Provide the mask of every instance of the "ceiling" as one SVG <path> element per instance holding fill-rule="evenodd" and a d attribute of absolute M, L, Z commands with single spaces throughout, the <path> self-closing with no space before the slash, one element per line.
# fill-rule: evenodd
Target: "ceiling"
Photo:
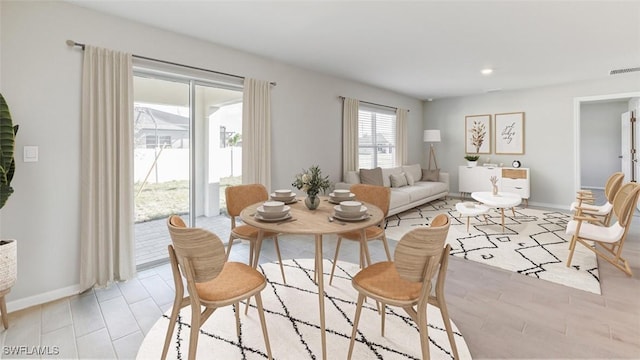
<path fill-rule="evenodd" d="M 640 67 L 640 1 L 413 1 L 314 1 L 286 2 L 264 1 L 108 1 L 68 0 L 78 5 L 190 36 L 308 69 L 349 79 L 424 99 L 432 99 L 511 90 L 608 77 L 611 70 Z M 481 75 L 482 68 L 494 68 L 492 75 Z"/>

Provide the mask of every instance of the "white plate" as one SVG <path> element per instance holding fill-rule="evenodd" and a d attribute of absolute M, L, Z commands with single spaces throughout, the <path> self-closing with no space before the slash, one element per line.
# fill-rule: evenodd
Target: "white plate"
<path fill-rule="evenodd" d="M 337 215 L 343 218 L 355 218 L 360 217 L 366 213 L 367 209 L 367 207 L 363 205 L 362 207 L 361 205 L 360 211 L 354 212 L 349 212 L 341 210 L 341 209 L 340 205 L 336 205 L 335 207 L 334 205 L 334 210 Z"/>
<path fill-rule="evenodd" d="M 256 210 L 259 215 L 264 219 L 280 218 L 281 217 L 289 213 L 290 209 L 290 207 L 285 205 L 282 211 L 278 212 L 265 212 L 263 206 L 259 206 Z"/>
<path fill-rule="evenodd" d="M 337 213 L 335 213 L 334 216 L 337 219 L 344 221 L 360 221 L 368 219 L 370 216 L 370 215 L 366 213 L 361 215 L 357 217 L 342 217 Z"/>
<path fill-rule="evenodd" d="M 354 198 L 355 200 L 355 194 L 351 193 L 348 197 L 335 197 L 333 193 L 330 193 L 329 196 L 329 202 L 333 204 L 338 204 L 343 201 L 352 201 Z"/>
<path fill-rule="evenodd" d="M 278 197 L 276 193 L 271 193 L 270 196 L 272 200 L 286 202 L 284 203 L 289 203 L 295 200 L 296 194 L 292 194 L 291 196 L 285 197 Z"/>
<path fill-rule="evenodd" d="M 291 214 L 288 212 L 285 214 L 277 218 L 265 218 L 261 216 L 261 215 L 257 213 L 255 214 L 255 218 L 260 221 L 269 222 L 276 222 L 286 220 L 290 218 L 291 218 Z"/>

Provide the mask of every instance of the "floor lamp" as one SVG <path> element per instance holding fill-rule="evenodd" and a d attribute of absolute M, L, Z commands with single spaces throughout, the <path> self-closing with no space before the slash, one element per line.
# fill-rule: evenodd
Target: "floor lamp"
<path fill-rule="evenodd" d="M 432 158 L 435 165 L 435 169 L 438 169 L 436 158 L 435 151 L 433 143 L 437 143 L 441 141 L 440 130 L 424 130 L 423 137 L 423 141 L 431 143 L 430 145 L 430 149 L 428 169 L 431 169 L 431 164 Z"/>

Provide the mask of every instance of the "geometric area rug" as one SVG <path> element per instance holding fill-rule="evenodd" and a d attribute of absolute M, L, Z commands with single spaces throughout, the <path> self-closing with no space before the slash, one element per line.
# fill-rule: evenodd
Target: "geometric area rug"
<path fill-rule="evenodd" d="M 518 273 L 594 293 L 601 294 L 596 256 L 591 250 L 577 244 L 570 268 L 565 266 L 569 251 L 570 236 L 565 233 L 566 225 L 571 219 L 571 214 L 555 211 L 546 211 L 519 207 L 515 208 L 515 217 L 511 209 L 505 209 L 505 227 L 503 232 L 501 222 L 501 215 L 498 209 L 491 209 L 487 215 L 487 223 L 482 215 L 470 219 L 469 232 L 466 228 L 467 218 L 460 215 L 454 208 L 459 199 L 438 200 L 387 218 L 386 233 L 388 239 L 399 240 L 403 234 L 415 227 L 428 225 L 435 216 L 441 213 L 447 213 L 452 220 L 447 241 L 452 246 L 451 255 Z"/>
<path fill-rule="evenodd" d="M 279 267 L 276 263 L 261 264 L 259 269 L 267 278 L 267 286 L 261 293 L 264 307 L 268 334 L 274 359 L 322 359 L 317 288 L 314 282 L 314 259 L 293 259 L 283 261 L 287 283 L 283 285 Z M 377 312 L 375 302 L 369 300 L 364 303 L 359 324 L 359 330 L 354 347 L 353 359 L 421 359 L 419 334 L 416 325 L 402 309 L 386 306 L 385 337 L 380 335 L 380 316 Z M 244 314 L 245 306 L 241 303 L 241 333 L 239 338 L 236 333 L 233 306 L 217 309 L 202 327 L 199 335 L 196 359 L 267 359 L 259 318 L 253 298 L 248 314 Z M 351 284 L 351 278 L 360 270 L 357 264 L 339 261 L 332 286 L 328 286 L 328 277 L 331 266 L 330 260 L 324 260 L 325 278 L 325 311 L 327 359 L 345 359 L 347 355 L 356 305 L 357 293 Z M 429 304 L 427 315 L 431 359 L 452 359 L 453 356 L 439 310 Z M 170 310 L 159 319 L 146 336 L 138 352 L 137 359 L 160 359 L 168 325 Z M 190 305 L 181 310 L 169 350 L 168 359 L 188 359 L 190 325 Z M 471 359 L 471 355 L 462 335 L 452 320 L 452 327 L 460 359 Z"/>

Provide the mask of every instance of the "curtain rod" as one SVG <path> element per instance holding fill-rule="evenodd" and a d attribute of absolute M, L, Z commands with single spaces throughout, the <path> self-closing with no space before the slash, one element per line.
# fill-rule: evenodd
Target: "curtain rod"
<path fill-rule="evenodd" d="M 391 106 L 376 103 L 359 100 L 358 101 L 362 103 L 378 106 L 383 107 L 384 107 L 396 110 L 399 108 Z M 340 99 L 344 100 L 346 98 L 343 96 L 339 96 Z M 408 113 L 411 110 L 407 110 Z"/>
<path fill-rule="evenodd" d="M 188 65 L 177 63 L 164 60 L 153 58 L 132 54 L 132 57 L 140 59 L 172 65 L 191 69 L 196 70 L 218 74 L 237 78 L 245 80 L 245 77 L 243 76 L 221 72 L 213 70 Z M 80 47 L 84 52 L 85 48 L 85 44 L 79 43 L 72 40 L 67 40 L 66 43 L 69 46 L 75 46 Z M 271 86 L 275 86 L 278 84 L 275 82 L 270 82 Z"/>

